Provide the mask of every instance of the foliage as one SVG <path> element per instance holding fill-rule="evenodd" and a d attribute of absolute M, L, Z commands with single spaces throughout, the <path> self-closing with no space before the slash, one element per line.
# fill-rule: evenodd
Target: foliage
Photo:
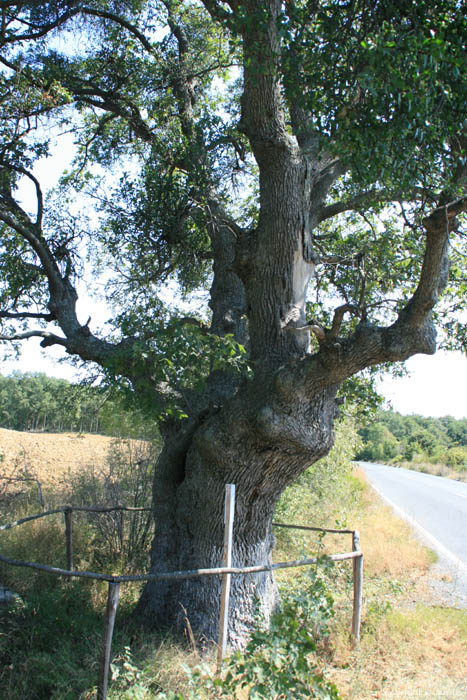
<path fill-rule="evenodd" d="M 400 5 L 392 3 L 373 5 L 364 2 L 346 6 L 332 1 L 319 3 L 319 10 L 309 19 L 313 3 L 303 2 L 294 3 L 295 20 L 300 21 L 300 30 L 284 15 L 283 35 L 288 49 L 285 55 L 289 91 L 312 111 L 321 133 L 331 133 L 340 147 L 348 150 L 350 158 L 358 158 L 360 178 L 378 164 L 381 177 L 381 161 L 388 163 L 383 173 L 390 177 L 409 179 L 418 173 L 424 158 L 431 160 L 433 153 L 417 154 L 417 161 L 408 165 L 404 159 L 408 140 L 423 143 L 429 151 L 443 131 L 458 120 L 462 112 L 462 95 L 453 89 L 455 80 L 461 80 L 465 67 L 462 60 L 462 21 L 454 1 L 437 4 L 409 2 Z M 318 54 L 309 50 L 314 42 L 320 42 Z M 364 145 L 362 126 L 368 139 Z M 335 49 L 338 44 L 342 48 L 337 56 Z"/>
<path fill-rule="evenodd" d="M 357 454 L 357 459 L 375 461 L 410 464 L 424 461 L 444 464 L 459 472 L 465 472 L 467 468 L 467 419 L 457 420 L 450 416 L 439 418 L 429 418 L 415 415 L 405 416 L 392 411 L 378 413 L 375 421 L 359 429 L 363 443 Z"/>
<path fill-rule="evenodd" d="M 276 507 L 275 520 L 284 523 L 328 527 L 336 520 L 344 528 L 347 516 L 358 498 L 359 486 L 352 476 L 352 461 L 360 444 L 360 440 L 352 419 L 346 419 L 339 422 L 336 432 L 336 442 L 329 455 L 315 463 L 299 477 L 295 483 L 286 489 Z M 275 531 L 278 550 L 289 551 L 292 547 L 296 550 L 304 547 L 309 540 L 310 534 L 305 535 L 299 531 L 279 528 Z"/>
<path fill-rule="evenodd" d="M 155 425 L 133 404 L 124 401 L 122 396 L 108 389 L 70 383 L 66 380 L 48 376 L 43 373 L 22 373 L 18 371 L 7 377 L 0 375 L 0 427 L 23 431 L 28 430 L 37 430 L 53 432 L 71 431 L 97 433 L 126 437 L 141 437 L 155 431 Z"/>
<path fill-rule="evenodd" d="M 244 688 L 252 700 L 313 698 L 323 700 L 339 700 L 340 696 L 334 684 L 329 681 L 316 658 L 317 640 L 328 634 L 327 622 L 334 614 L 332 596 L 329 591 L 327 578 L 332 562 L 323 556 L 316 567 L 298 579 L 296 586 L 283 592 L 281 602 L 271 618 L 267 627 L 261 621 L 251 633 L 248 643 L 243 652 L 238 652 L 225 661 L 222 676 L 214 676 L 206 665 L 194 670 L 186 669 L 190 678 L 191 691 L 189 698 L 196 700 L 202 690 L 208 690 L 213 698 L 237 698 Z M 184 700 L 182 695 L 173 695 L 171 700 Z"/>
<path fill-rule="evenodd" d="M 99 470 L 94 466 L 86 466 L 70 480 L 71 493 L 69 500 L 72 505 L 104 505 L 109 507 L 123 505 L 129 507 L 150 509 L 154 469 L 159 447 L 147 442 L 136 443 L 115 440 L 104 465 Z M 127 573 L 147 571 L 151 539 L 153 535 L 153 522 L 151 510 L 140 512 L 83 513 L 74 515 L 78 528 L 87 528 L 88 545 L 80 555 L 87 559 L 89 567 L 101 570 L 111 565 L 113 569 L 119 568 Z"/>
<path fill-rule="evenodd" d="M 270 9 L 262 3 L 237 4 L 232 12 L 219 3 L 126 1 L 117 3 L 9 3 L 4 13 L 1 132 L 6 146 L 0 165 L 2 208 L 24 220 L 29 215 L 13 203 L 25 179 L 36 190 L 30 171 L 33 165 L 52 154 L 57 133 L 72 131 L 76 157 L 49 199 L 36 191 L 43 217 L 44 240 L 65 279 L 81 277 L 86 254 L 105 275 L 108 302 L 115 308 L 113 323 L 117 333 L 129 338 L 134 334 L 155 363 L 160 357 L 152 342 L 173 312 L 162 300 L 161 289 L 171 279 L 186 296 L 211 284 L 213 249 L 209 231 L 214 217 L 212 191 L 217 187 L 216 200 L 238 221 L 258 221 L 258 169 L 251 144 L 239 122 L 241 90 L 236 67 L 243 61 L 241 36 L 267 25 Z M 392 318 L 413 291 L 424 248 L 421 218 L 442 189 L 453 199 L 460 193 L 454 180 L 458 159 L 466 157 L 461 142 L 465 116 L 465 75 L 463 19 L 458 2 L 354 3 L 301 1 L 283 4 L 276 26 L 280 51 L 277 69 L 288 119 L 295 134 L 306 125 L 313 154 L 319 160 L 331 154 L 341 160 L 346 174 L 332 184 L 327 203 L 351 201 L 357 195 L 366 195 L 345 213 L 321 223 L 314 244 L 322 255 L 312 293 L 315 318 L 324 327 L 337 299 L 358 308 L 361 320 Z M 2 220 L 0 307 L 5 330 L 28 327 L 28 307 L 47 307 L 47 281 L 36 254 L 8 217 Z M 460 235 L 453 259 L 444 312 L 458 308 L 465 290 L 462 260 L 463 239 Z M 187 352 L 176 356 L 176 382 L 197 369 L 200 355 Z M 463 324 L 456 318 L 442 319 L 449 326 L 449 343 L 463 344 Z M 247 60 L 244 65 L 258 78 L 264 68 Z M 86 222 L 76 208 L 96 212 Z M 295 111 L 307 115 L 297 128 Z M 183 327 L 178 325 L 175 334 L 183 345 Z M 72 39 L 63 46 L 57 38 L 62 34 Z"/>
<path fill-rule="evenodd" d="M 17 700 L 27 697 L 39 700 L 71 700 L 83 692 L 93 683 L 95 674 L 95 659 L 102 632 L 103 616 L 92 604 L 92 588 L 80 581 L 57 587 L 51 587 L 29 592 L 23 602 L 18 602 L 13 609 L 0 611 L 2 630 L 0 638 L 0 685 L 4 697 Z"/>

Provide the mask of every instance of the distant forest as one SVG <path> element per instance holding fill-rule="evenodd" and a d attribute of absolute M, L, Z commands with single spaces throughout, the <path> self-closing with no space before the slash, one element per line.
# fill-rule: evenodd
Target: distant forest
<path fill-rule="evenodd" d="M 72 432 L 87 432 L 114 436 L 137 437 L 156 430 L 136 407 L 131 407 L 120 395 L 107 389 L 76 384 L 41 373 L 24 373 L 16 372 L 7 377 L 0 375 L 0 427 L 23 431 Z M 362 460 L 405 465 L 417 468 L 417 464 L 443 464 L 457 471 L 467 471 L 467 418 L 459 420 L 449 416 L 438 418 L 429 418 L 416 415 L 407 416 L 391 411 L 380 411 L 374 421 L 359 429 L 361 445 L 355 458 Z"/>
<path fill-rule="evenodd" d="M 357 460 L 402 464 L 409 466 L 426 463 L 447 465 L 456 471 L 467 471 L 467 418 L 457 420 L 450 416 L 439 418 L 428 418 L 417 415 L 407 416 L 391 411 L 379 412 L 376 420 L 367 426 L 360 428 L 359 433 L 363 443 L 357 454 Z"/>
<path fill-rule="evenodd" d="M 132 408 L 116 393 L 106 389 L 71 383 L 64 379 L 50 377 L 43 373 L 27 373 L 15 372 L 8 377 L 0 375 L 0 427 L 22 431 L 71 432 L 84 432 L 123 437 L 138 437 L 154 428 L 136 408 Z"/>

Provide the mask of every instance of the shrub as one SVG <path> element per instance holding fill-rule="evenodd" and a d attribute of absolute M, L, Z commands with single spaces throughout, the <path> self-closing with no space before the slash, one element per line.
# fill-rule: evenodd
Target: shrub
<path fill-rule="evenodd" d="M 152 442 L 144 441 L 115 440 L 103 467 L 97 469 L 92 466 L 82 469 L 71 481 L 71 505 L 97 505 L 110 506 L 151 507 L 153 472 L 158 448 Z M 92 549 L 92 563 L 101 568 L 111 566 L 121 566 L 127 571 L 145 570 L 148 562 L 149 549 L 153 533 L 152 513 L 149 511 L 133 513 L 118 511 L 107 513 L 82 513 L 79 519 L 80 527 L 88 526 Z"/>
<path fill-rule="evenodd" d="M 317 566 L 308 570 L 307 574 L 300 577 L 300 584 L 288 589 L 275 613 L 270 618 L 269 629 L 260 623 L 253 632 L 246 647 L 242 652 L 237 652 L 226 661 L 222 677 L 215 677 L 207 667 L 201 667 L 193 672 L 187 668 L 191 687 L 190 700 L 199 700 L 201 690 L 212 692 L 210 697 L 232 699 L 237 698 L 239 689 L 247 689 L 249 700 L 309 700 L 313 698 L 321 700 L 339 700 L 338 688 L 326 678 L 324 670 L 318 665 L 315 654 L 318 640 L 328 634 L 327 623 L 334 614 L 332 596 L 329 591 L 326 579 L 333 562 L 322 556 Z M 182 695 L 173 695 L 171 700 L 184 700 Z"/>
<path fill-rule="evenodd" d="M 354 506 L 362 485 L 352 477 L 352 461 L 360 441 L 353 422 L 347 419 L 337 425 L 335 445 L 328 456 L 318 461 L 300 476 L 298 480 L 285 491 L 277 505 L 275 515 L 276 521 L 290 524 L 328 527 L 333 525 L 336 519 L 340 525 L 345 523 L 348 511 Z M 291 547 L 297 549 L 309 547 L 310 535 L 296 530 L 281 529 L 275 532 L 277 540 L 277 549 L 289 552 Z"/>

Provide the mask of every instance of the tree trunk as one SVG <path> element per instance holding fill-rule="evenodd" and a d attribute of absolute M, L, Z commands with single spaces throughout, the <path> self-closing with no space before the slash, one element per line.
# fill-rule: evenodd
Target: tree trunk
<path fill-rule="evenodd" d="M 335 411 L 335 386 L 307 399 L 304 395 L 296 396 L 292 413 L 289 406 L 272 400 L 271 386 L 254 381 L 246 385 L 217 413 L 209 417 L 198 427 L 169 435 L 156 472 L 154 491 L 156 531 L 152 552 L 151 573 L 221 566 L 222 562 L 224 527 L 223 519 L 225 483 L 236 483 L 236 497 L 233 546 L 233 566 L 269 565 L 273 544 L 272 522 L 275 505 L 283 490 L 307 467 L 329 451 L 333 440 L 333 419 Z M 217 638 L 221 577 L 204 577 L 176 582 L 151 582 L 146 586 L 138 609 L 148 624 L 183 626 L 186 616 L 196 634 L 209 642 Z M 229 623 L 229 642 L 232 647 L 240 647 L 254 618 L 257 602 L 267 620 L 277 599 L 273 576 L 267 573 L 253 575 L 233 577 Z"/>

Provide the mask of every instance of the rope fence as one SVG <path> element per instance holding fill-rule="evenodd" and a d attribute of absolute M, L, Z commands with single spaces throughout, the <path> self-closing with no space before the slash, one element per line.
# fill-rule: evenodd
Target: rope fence
<path fill-rule="evenodd" d="M 120 584 L 134 582 L 186 579 L 208 576 L 222 576 L 217 665 L 219 672 L 227 649 L 229 600 L 230 594 L 230 576 L 235 575 L 242 575 L 274 571 L 280 569 L 310 566 L 319 562 L 319 557 L 314 557 L 265 565 L 242 567 L 232 567 L 233 523 L 235 504 L 235 486 L 227 483 L 225 492 L 224 545 L 223 566 L 215 568 L 186 570 L 153 574 L 117 575 L 77 570 L 73 570 L 73 541 L 72 512 L 83 512 L 106 513 L 115 511 L 134 512 L 150 511 L 150 508 L 117 506 L 111 507 L 65 505 L 58 508 L 25 517 L 13 522 L 0 526 L 0 531 L 5 531 L 28 522 L 59 513 L 63 513 L 65 521 L 66 559 L 67 569 L 37 563 L 13 559 L 0 555 L 0 561 L 8 565 L 33 569 L 57 576 L 72 578 L 83 578 L 107 582 L 108 590 L 101 658 L 97 691 L 97 700 L 106 700 L 107 695 L 113 631 L 119 600 Z M 359 642 L 362 598 L 363 572 L 363 554 L 360 548 L 359 533 L 355 530 L 323 528 L 279 523 L 273 523 L 274 527 L 352 535 L 352 551 L 326 556 L 334 562 L 349 560 L 353 561 L 353 606 L 351 634 L 357 644 Z"/>

